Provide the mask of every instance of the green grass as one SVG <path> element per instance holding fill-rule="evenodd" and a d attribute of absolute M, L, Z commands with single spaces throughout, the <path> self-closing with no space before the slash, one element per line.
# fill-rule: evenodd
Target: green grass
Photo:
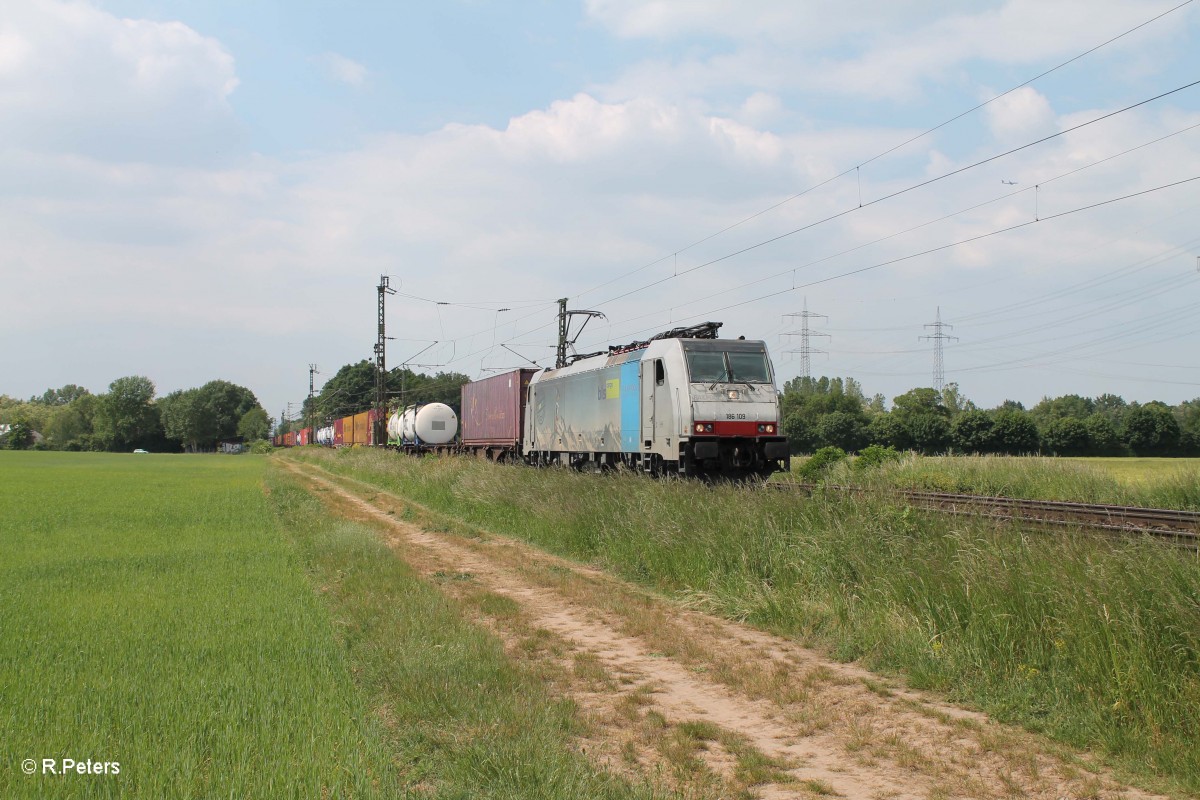
<path fill-rule="evenodd" d="M 0 710 L 0 797 L 306 797 L 389 796 L 393 775 L 380 726 L 367 715 L 327 613 L 309 586 L 293 548 L 285 541 L 260 489 L 265 458 L 242 458 L 0 452 Z M 119 762 L 120 775 L 24 775 L 19 763 L 28 757 Z"/>
<path fill-rule="evenodd" d="M 1200 459 L 1192 458 L 1171 458 L 1129 457 L 1125 458 L 1107 457 L 1079 457 L 1064 460 L 1096 468 L 1112 476 L 1122 483 L 1141 484 L 1154 483 L 1175 478 L 1180 472 L 1189 474 L 1195 479 L 1200 469 Z"/>
<path fill-rule="evenodd" d="M 507 658 L 497 639 L 464 621 L 459 607 L 421 580 L 370 529 L 330 517 L 313 497 L 283 476 L 264 473 L 266 458 L 0 452 L 0 660 L 0 798 L 346 797 L 535 798 L 649 798 L 655 794 L 608 775 L 570 748 L 577 724 L 572 705 L 548 696 L 538 679 Z M 28 757 L 118 762 L 117 775 L 24 775 L 20 763 Z"/>
<path fill-rule="evenodd" d="M 825 473 L 825 480 L 831 484 L 931 490 L 1035 499 L 1146 506 L 1200 511 L 1200 459 L 1073 459 L 1042 457 L 969 456 L 933 457 L 906 454 L 902 459 L 866 471 L 856 472 L 850 460 L 837 464 Z"/>
<path fill-rule="evenodd" d="M 1193 793 L 1200 790 L 1200 564 L 1195 555 L 1146 541 L 1018 530 L 978 520 L 918 512 L 881 498 L 818 494 L 810 500 L 787 493 L 674 481 L 653 481 L 630 475 L 592 476 L 557 470 L 500 467 L 468 459 L 410 459 L 389 452 L 321 452 L 290 454 L 392 490 L 467 522 L 530 541 L 554 552 L 603 566 L 623 576 L 712 611 L 816 644 L 842 659 L 860 659 L 872 668 L 905 675 L 911 685 L 935 690 L 1074 745 L 1096 749 L 1124 772 L 1150 783 Z M 983 487 L 1020 486 L 1020 462 L 1012 461 L 1004 478 Z"/>
<path fill-rule="evenodd" d="M 387 745 L 405 785 L 441 798 L 536 798 L 567 800 L 653 797 L 650 790 L 629 785 L 593 766 L 569 745 L 579 731 L 573 704 L 550 696 L 538 676 L 508 658 L 499 640 L 462 619 L 461 609 L 397 558 L 370 528 L 330 517 L 316 500 L 289 477 L 277 473 L 269 476 L 272 502 L 301 553 L 313 581 L 332 612 L 353 673 L 379 718 L 386 721 Z M 445 573 L 435 576 L 435 582 L 471 580 L 468 573 Z M 489 608 L 508 613 L 512 600 L 497 596 Z"/>

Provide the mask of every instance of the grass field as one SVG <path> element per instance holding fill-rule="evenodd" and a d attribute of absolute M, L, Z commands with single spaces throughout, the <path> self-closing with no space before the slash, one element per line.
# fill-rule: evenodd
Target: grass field
<path fill-rule="evenodd" d="M 1063 459 L 1105 472 L 1123 483 L 1138 484 L 1150 484 L 1172 479 L 1180 473 L 1185 473 L 1195 479 L 1200 476 L 1200 459 L 1192 458 L 1121 458 L 1090 457 Z"/>
<path fill-rule="evenodd" d="M 1131 505 L 1200 511 L 1200 459 L 1116 458 L 1075 458 L 974 456 L 927 457 L 909 453 L 897 460 L 863 472 L 854 469 L 852 458 L 836 464 L 825 472 L 824 480 L 832 484 L 915 489 L 1035 499 Z M 805 460 L 797 457 L 793 462 L 793 474 L 800 469 Z"/>
<path fill-rule="evenodd" d="M 916 687 L 929 688 L 1066 742 L 1105 753 L 1119 770 L 1185 793 L 1200 792 L 1200 612 L 1200 564 L 1194 555 L 1140 540 L 1024 532 L 989 522 L 913 511 L 883 498 L 832 495 L 805 500 L 790 494 L 620 475 L 592 476 L 567 471 L 501 467 L 469 459 L 410 459 L 390 453 L 313 450 L 279 457 L 306 459 L 417 500 L 446 514 L 450 531 L 461 521 L 533 542 L 551 551 L 602 567 L 698 607 L 782 633 L 886 672 L 903 674 Z"/>
<path fill-rule="evenodd" d="M 0 546 L 5 554 L 0 573 L 4 609 L 0 629 L 0 797 L 233 797 L 365 795 L 388 782 L 388 755 L 379 727 L 365 713 L 326 613 L 308 585 L 295 553 L 282 536 L 260 488 L 266 459 L 0 452 Z M 119 763 L 118 775 L 42 775 L 43 758 Z M 38 762 L 36 775 L 24 775 L 19 764 L 30 757 Z"/>
<path fill-rule="evenodd" d="M 647 795 L 594 770 L 570 749 L 572 710 L 545 697 L 531 678 L 507 662 L 497 641 L 462 621 L 456 609 L 413 575 L 366 529 L 329 519 L 310 496 L 276 476 L 264 495 L 265 457 L 0 453 L 0 735 L 0 797 L 245 798 L 427 797 L 637 797 Z M 107 774 L 43 775 L 43 758 L 81 762 L 108 763 Z M 34 759 L 34 774 L 24 774 L 25 759 Z"/>

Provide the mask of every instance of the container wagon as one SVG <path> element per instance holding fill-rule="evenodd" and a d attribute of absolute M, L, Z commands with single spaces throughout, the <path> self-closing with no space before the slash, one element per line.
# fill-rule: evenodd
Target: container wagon
<path fill-rule="evenodd" d="M 461 414 L 462 446 L 464 450 L 495 461 L 507 461 L 520 458 L 525 419 L 525 400 L 531 377 L 539 371 L 532 369 L 519 369 L 466 384 L 461 387 Z"/>

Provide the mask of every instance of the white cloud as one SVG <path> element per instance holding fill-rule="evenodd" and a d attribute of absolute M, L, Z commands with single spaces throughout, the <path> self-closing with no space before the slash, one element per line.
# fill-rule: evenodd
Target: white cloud
<path fill-rule="evenodd" d="M 684 41 L 697 34 L 733 44 L 703 53 L 687 47 L 677 59 L 656 58 L 632 65 L 619 78 L 598 89 L 607 100 L 653 94 L 676 99 L 731 87 L 776 92 L 793 88 L 823 96 L 856 95 L 872 99 L 913 100 L 927 82 L 942 83 L 958 81 L 962 64 L 973 61 L 1007 65 L 1045 65 L 1050 60 L 1077 54 L 1163 11 L 1160 3 L 1110 0 L 1007 0 L 1001 3 L 965 5 L 946 15 L 944 4 L 919 0 L 891 3 L 863 2 L 850 5 L 832 0 L 760 0 L 751 9 L 736 0 L 656 0 L 647 4 L 636 0 L 590 0 L 586 8 L 593 19 L 621 37 Z M 1107 48 L 1108 56 L 1186 37 L 1188 14 L 1182 10 Z M 1138 69 L 1152 69 L 1142 58 Z"/>
<path fill-rule="evenodd" d="M 0 25 L 0 136 L 7 146 L 54 152 L 69 152 L 122 160 L 207 159 L 237 136 L 228 98 L 237 86 L 233 57 L 217 42 L 180 23 L 121 19 L 83 3 L 30 0 L 6 5 Z"/>
<path fill-rule="evenodd" d="M 621 37 L 675 39 L 697 35 L 748 40 L 770 40 L 804 46 L 826 44 L 847 36 L 884 30 L 902 21 L 910 24 L 928 17 L 940 4 L 926 0 L 880 3 L 869 0 L 756 0 L 752 3 L 723 0 L 588 0 L 585 7 L 591 17 Z"/>
<path fill-rule="evenodd" d="M 361 87 L 365 82 L 368 75 L 368 70 L 364 65 L 334 52 L 325 52 L 313 59 L 321 66 L 332 79 L 353 87 Z"/>
<path fill-rule="evenodd" d="M 1055 132 L 1057 120 L 1047 98 L 1031 87 L 1022 87 L 992 102 L 985 108 L 987 123 L 993 135 L 1000 141 L 1013 144 L 1043 137 Z"/>

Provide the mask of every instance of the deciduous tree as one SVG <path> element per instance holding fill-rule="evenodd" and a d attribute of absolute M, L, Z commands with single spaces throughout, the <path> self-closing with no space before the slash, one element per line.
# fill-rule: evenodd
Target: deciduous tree
<path fill-rule="evenodd" d="M 1075 456 L 1084 455 L 1091 452 L 1092 444 L 1085 422 L 1073 417 L 1060 417 L 1048 421 L 1040 430 L 1042 446 L 1053 454 L 1060 456 Z"/>
<path fill-rule="evenodd" d="M 964 453 L 982 454 L 994 452 L 994 429 L 995 425 L 992 413 L 976 409 L 962 412 L 951 423 L 951 439 L 954 446 Z"/>
<path fill-rule="evenodd" d="M 1137 456 L 1163 456 L 1176 454 L 1180 441 L 1180 431 L 1178 423 L 1168 407 L 1158 401 L 1132 407 L 1125 413 L 1123 436 L 1124 440 Z"/>
<path fill-rule="evenodd" d="M 1017 411 L 999 411 L 994 416 L 995 424 L 993 432 L 996 452 L 1012 455 L 1026 455 L 1038 452 L 1040 445 L 1039 431 L 1029 412 Z"/>
<path fill-rule="evenodd" d="M 250 442 L 267 438 L 271 425 L 271 420 L 266 411 L 260 406 L 256 406 L 244 414 L 238 424 L 237 432 L 246 442 Z"/>
<path fill-rule="evenodd" d="M 110 384 L 108 393 L 100 397 L 94 420 L 95 434 L 107 450 L 120 450 L 138 447 L 156 438 L 162 432 L 158 412 L 153 403 L 156 388 L 151 380 L 143 376 L 129 376 L 115 380 Z"/>

